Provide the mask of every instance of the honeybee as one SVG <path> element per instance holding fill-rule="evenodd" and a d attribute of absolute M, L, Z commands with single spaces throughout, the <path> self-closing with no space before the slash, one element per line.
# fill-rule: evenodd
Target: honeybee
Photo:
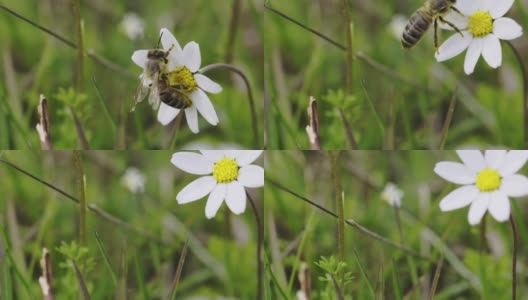
<path fill-rule="evenodd" d="M 148 100 L 149 104 L 155 109 L 159 108 L 160 96 L 159 84 L 161 75 L 167 72 L 168 56 L 174 45 L 166 51 L 158 48 L 149 50 L 147 53 L 147 62 L 143 72 L 140 77 L 140 83 L 136 92 L 134 105 L 131 111 L 134 111 L 136 104 L 140 102 L 149 94 Z"/>
<path fill-rule="evenodd" d="M 161 79 L 158 83 L 159 89 L 159 97 L 162 102 L 172 107 L 179 109 L 184 109 L 192 106 L 193 102 L 187 94 L 183 92 L 184 87 L 178 84 L 170 85 L 167 74 L 162 74 Z"/>
<path fill-rule="evenodd" d="M 458 9 L 454 5 L 456 4 L 456 0 L 426 0 L 422 7 L 416 10 L 410 18 L 402 34 L 401 43 L 404 48 L 411 48 L 419 41 L 432 23 L 434 24 L 434 44 L 436 49 L 438 49 L 437 24 L 438 21 L 445 23 L 457 32 L 462 35 L 459 29 L 453 24 L 443 18 L 450 10 L 452 10 L 462 15 Z"/>

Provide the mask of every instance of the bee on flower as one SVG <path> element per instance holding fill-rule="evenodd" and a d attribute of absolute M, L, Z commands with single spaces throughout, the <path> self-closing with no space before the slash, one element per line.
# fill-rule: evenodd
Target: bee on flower
<path fill-rule="evenodd" d="M 188 126 L 193 133 L 199 133 L 198 120 L 198 112 L 204 117 L 207 122 L 214 126 L 219 122 L 215 109 L 206 92 L 216 94 L 222 91 L 221 86 L 204 75 L 200 74 L 201 56 L 199 45 L 195 42 L 190 42 L 182 48 L 171 32 L 164 28 L 160 32 L 162 49 L 138 50 L 133 53 L 132 60 L 144 70 L 140 77 L 141 81 L 136 94 L 135 103 L 141 102 L 149 93 L 149 103 L 158 112 L 157 119 L 163 125 L 168 125 L 183 109 L 185 114 Z"/>

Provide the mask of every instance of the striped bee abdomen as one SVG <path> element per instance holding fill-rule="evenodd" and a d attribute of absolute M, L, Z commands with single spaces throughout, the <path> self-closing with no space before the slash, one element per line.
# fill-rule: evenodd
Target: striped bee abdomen
<path fill-rule="evenodd" d="M 408 22 L 402 34 L 401 43 L 404 48 L 410 48 L 414 46 L 421 38 L 427 30 L 433 21 L 433 17 L 430 12 L 426 9 L 422 7 L 415 12 L 411 17 Z"/>

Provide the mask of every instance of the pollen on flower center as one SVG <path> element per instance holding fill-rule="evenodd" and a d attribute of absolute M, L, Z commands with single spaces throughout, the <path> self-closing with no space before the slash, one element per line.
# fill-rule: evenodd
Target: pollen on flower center
<path fill-rule="evenodd" d="M 188 94 L 192 92 L 197 88 L 197 84 L 193 74 L 188 68 L 184 66 L 180 66 L 173 71 L 168 74 L 169 85 L 176 88 L 181 92 Z"/>
<path fill-rule="evenodd" d="M 487 168 L 478 173 L 476 181 L 476 185 L 479 190 L 483 192 L 488 192 L 496 190 L 500 187 L 501 181 L 501 177 L 499 173 L 495 170 L 493 169 Z"/>
<path fill-rule="evenodd" d="M 236 180 L 238 177 L 239 168 L 237 162 L 233 159 L 229 158 L 225 158 L 218 161 L 214 164 L 213 171 L 213 176 L 218 183 L 227 183 Z"/>
<path fill-rule="evenodd" d="M 493 29 L 493 20 L 489 12 L 485 12 L 479 10 L 469 17 L 468 29 L 471 34 L 476 37 L 481 37 L 487 35 L 491 33 Z"/>

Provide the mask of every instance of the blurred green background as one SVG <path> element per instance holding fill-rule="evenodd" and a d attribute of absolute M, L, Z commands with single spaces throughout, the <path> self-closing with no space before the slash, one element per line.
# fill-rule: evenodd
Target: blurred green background
<path fill-rule="evenodd" d="M 157 149 L 193 147 L 215 147 L 222 144 L 232 144 L 245 148 L 255 148 L 246 89 L 239 77 L 223 69 L 212 71 L 206 75 L 222 85 L 224 92 L 210 97 L 220 119 L 219 126 L 211 126 L 200 117 L 200 135 L 192 134 L 183 119 L 179 130 L 174 122 L 165 128 L 156 121 L 156 114 L 145 101 L 139 105 L 134 113 L 129 113 L 142 69 L 135 65 L 130 58 L 134 50 L 154 48 L 158 43 L 160 27 L 168 27 L 182 45 L 195 40 L 200 46 L 202 57 L 202 67 L 213 63 L 231 63 L 241 68 L 249 78 L 256 103 L 257 120 L 260 130 L 257 140 L 262 144 L 263 117 L 262 84 L 263 80 L 262 19 L 262 5 L 259 0 L 210 1 L 206 0 L 192 1 L 121 1 L 82 0 L 80 9 L 84 31 L 84 42 L 86 53 L 94 52 L 96 56 L 84 56 L 84 79 L 80 91 L 76 84 L 77 51 L 40 30 L 0 9 L 0 149 L 23 149 L 40 147 L 35 127 L 38 120 L 37 109 L 40 94 L 46 95 L 51 113 L 51 137 L 55 149 L 81 148 L 69 107 L 73 108 L 84 130 L 90 149 Z M 75 20 L 71 0 L 3 1 L 2 5 L 76 43 Z M 234 5 L 238 5 L 239 14 L 231 14 Z M 234 18 L 235 30 L 229 30 Z M 108 108 L 109 118 L 105 112 L 104 106 Z M 128 36 L 125 27 L 132 31 Z"/>
<path fill-rule="evenodd" d="M 486 215 L 486 242 L 480 247 L 480 226 L 470 226 L 467 220 L 468 207 L 444 213 L 439 210 L 439 200 L 458 186 L 446 182 L 432 171 L 435 163 L 441 161 L 459 161 L 454 152 L 444 151 L 349 151 L 341 153 L 338 162 L 344 194 L 344 219 L 351 219 L 385 238 L 409 248 L 430 260 L 414 256 L 365 234 L 350 226 L 345 226 L 345 271 L 351 273 L 352 279 L 343 290 L 346 299 L 429 299 L 437 268 L 441 261 L 434 299 L 511 299 L 512 230 L 509 222 L 499 223 Z M 323 258 L 337 257 L 336 219 L 273 184 L 277 183 L 336 213 L 334 189 L 329 163 L 328 152 L 310 151 L 268 151 L 266 155 L 265 216 L 266 256 L 268 260 L 266 292 L 274 299 L 282 299 L 281 293 L 293 298 L 301 288 L 299 273 L 305 273 L 312 299 L 337 299 L 333 284 L 321 281 L 329 273 L 316 265 Z M 526 197 L 511 201 L 519 233 L 517 264 L 517 299 L 525 299 L 528 294 L 526 276 L 528 236 Z M 394 182 L 404 193 L 399 211 L 382 200 L 381 193 L 388 182 Z M 521 173 L 526 174 L 526 166 Z"/>
<path fill-rule="evenodd" d="M 448 150 L 468 145 L 482 147 L 506 146 L 514 149 L 527 147 L 523 137 L 523 84 L 519 63 L 506 43 L 502 42 L 503 64 L 499 69 L 493 69 L 480 59 L 473 74 L 469 76 L 463 72 L 464 53 L 444 63 L 437 63 L 434 57 L 433 30 L 429 30 L 421 42 L 408 52 L 401 48 L 399 34 L 394 33 L 394 27 L 404 26 L 411 14 L 423 4 L 425 0 L 376 1 L 361 0 L 349 2 L 353 30 L 352 45 L 355 56 L 353 63 L 353 94 L 345 97 L 345 52 L 267 9 L 264 15 L 265 78 L 269 96 L 265 100 L 267 112 L 266 127 L 266 138 L 268 149 L 311 149 L 304 129 L 308 123 L 306 111 L 310 95 L 318 100 L 322 145 L 324 149 L 350 149 L 339 110 L 341 109 L 353 132 L 359 149 L 437 149 L 441 147 L 442 131 L 451 98 L 455 96 L 456 104 L 452 122 L 444 146 Z M 269 0 L 268 5 L 305 25 L 315 29 L 343 45 L 345 41 L 343 0 L 283 1 Z M 515 20 L 526 30 L 528 26 L 528 1 L 517 0 L 507 15 Z M 525 63 L 528 51 L 526 35 L 512 41 Z M 445 40 L 453 33 L 440 30 L 440 42 Z"/>
<path fill-rule="evenodd" d="M 214 219 L 208 220 L 205 216 L 206 198 L 184 205 L 177 205 L 176 194 L 198 176 L 182 172 L 170 163 L 171 151 L 83 151 L 81 155 L 85 174 L 87 204 L 92 205 L 122 220 L 121 224 L 112 223 L 110 218 L 87 211 L 85 245 L 82 251 L 71 243 L 79 244 L 79 206 L 57 192 L 1 163 L 0 208 L 0 299 L 43 299 L 38 280 L 41 275 L 40 261 L 43 246 L 49 249 L 53 270 L 53 286 L 58 299 L 80 299 L 78 283 L 72 268 L 67 262 L 70 254 L 76 258 L 93 299 L 168 299 L 180 257 L 187 237 L 189 245 L 175 299 L 256 299 L 257 265 L 256 260 L 257 228 L 253 211 L 248 203 L 246 213 L 239 216 L 233 215 L 224 204 Z M 3 151 L 0 157 L 76 197 L 80 196 L 77 171 L 71 151 L 49 151 L 36 154 L 29 151 Z M 134 193 L 123 184 L 123 176 L 129 168 L 137 168 L 145 178 L 144 192 Z M 249 190 L 258 207 L 262 205 L 263 189 Z M 107 265 L 101 247 L 105 248 L 111 268 Z M 145 233 L 140 234 L 130 231 L 131 226 Z M 113 281 L 111 269 L 116 274 L 117 283 Z M 68 250 L 59 251 L 64 242 Z M 100 238 L 100 245 L 95 237 L 96 232 Z M 262 158 L 256 163 L 262 165 Z"/>

